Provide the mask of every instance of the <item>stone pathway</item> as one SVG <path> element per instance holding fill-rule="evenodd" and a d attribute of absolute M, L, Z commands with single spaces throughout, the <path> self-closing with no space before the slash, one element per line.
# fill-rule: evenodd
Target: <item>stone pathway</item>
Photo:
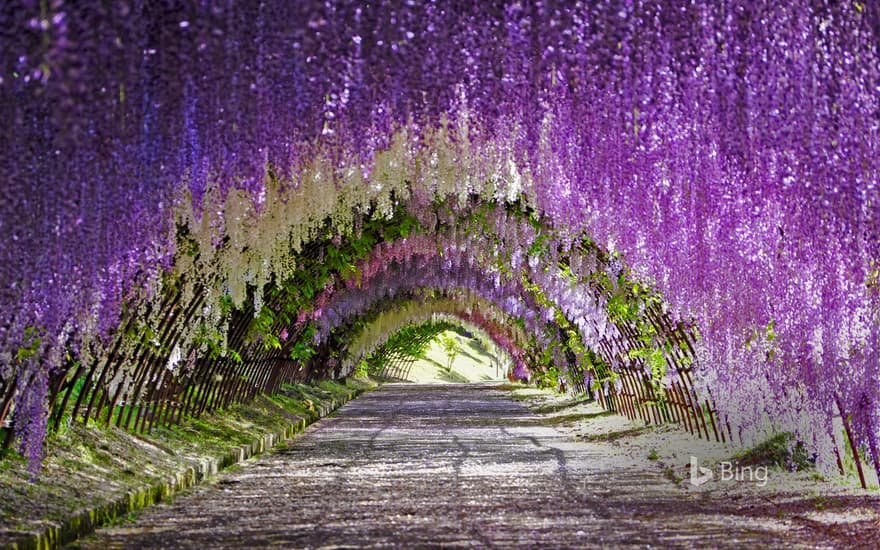
<path fill-rule="evenodd" d="M 738 512 L 749 507 L 740 501 L 734 509 L 722 498 L 690 493 L 652 470 L 609 461 L 602 443 L 575 442 L 489 384 L 467 385 L 387 385 L 348 404 L 335 416 L 318 422 L 286 448 L 220 475 L 217 483 L 195 489 L 171 502 L 143 511 L 137 521 L 107 529 L 75 545 L 81 548 L 140 548 L 303 547 L 313 548 L 594 547 L 816 547 L 802 532 L 772 518 Z"/>

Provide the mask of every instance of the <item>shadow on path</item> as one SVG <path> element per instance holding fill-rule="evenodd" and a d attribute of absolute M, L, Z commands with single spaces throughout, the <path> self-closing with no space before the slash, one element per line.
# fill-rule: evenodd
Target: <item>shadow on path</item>
<path fill-rule="evenodd" d="M 450 385 L 389 384 L 346 405 L 337 415 L 318 422 L 284 449 L 220 476 L 219 483 L 202 487 L 169 503 L 145 510 L 136 522 L 105 530 L 78 545 L 85 548 L 187 547 L 192 548 L 247 547 L 426 547 L 465 546 L 583 548 L 627 545 L 671 547 L 798 547 L 800 531 L 770 516 L 756 518 L 722 500 L 689 493 L 655 472 L 614 463 L 603 452 L 605 443 L 581 443 L 567 438 L 490 384 Z"/>

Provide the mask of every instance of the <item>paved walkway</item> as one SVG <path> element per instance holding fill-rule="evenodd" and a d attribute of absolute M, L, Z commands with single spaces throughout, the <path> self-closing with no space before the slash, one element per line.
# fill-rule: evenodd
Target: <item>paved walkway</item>
<path fill-rule="evenodd" d="M 136 522 L 105 530 L 79 544 L 88 548 L 188 547 L 193 548 L 248 547 L 380 548 L 453 547 L 601 547 L 631 545 L 641 547 L 790 547 L 798 543 L 771 521 L 742 517 L 724 504 L 687 493 L 656 472 L 615 466 L 602 456 L 602 445 L 571 441 L 490 384 L 461 386 L 387 385 L 348 404 L 339 413 L 312 426 L 289 447 L 221 475 L 217 483 L 197 489 L 169 503 L 145 510 Z"/>

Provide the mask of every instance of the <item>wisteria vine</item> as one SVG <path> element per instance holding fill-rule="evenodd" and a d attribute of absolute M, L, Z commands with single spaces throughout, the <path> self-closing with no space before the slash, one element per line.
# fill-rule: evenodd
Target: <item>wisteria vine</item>
<path fill-rule="evenodd" d="M 829 463 L 836 449 L 835 419 L 848 419 L 852 442 L 880 468 L 880 328 L 880 3 L 804 0 L 795 2 L 624 0 L 598 2 L 396 3 L 275 2 L 170 6 L 149 2 L 21 2 L 0 7 L 0 113 L 5 181 L 0 188 L 0 357 L 0 418 L 12 425 L 25 450 L 39 458 L 48 403 L 59 381 L 107 355 L 121 331 L 141 331 L 131 348 L 138 351 L 169 287 L 181 288 L 181 303 L 201 300 L 174 353 L 188 359 L 226 346 L 229 312 L 251 306 L 264 329 L 257 340 L 281 326 L 295 335 L 330 296 L 320 288 L 311 296 L 275 293 L 317 242 L 353 246 L 351 265 L 332 275 L 309 266 L 330 290 L 354 277 L 384 286 L 389 277 L 364 278 L 372 267 L 358 265 L 378 243 L 360 240 L 369 220 L 398 219 L 401 208 L 423 236 L 443 233 L 456 247 L 476 245 L 448 231 L 473 231 L 473 203 L 524 206 L 525 218 L 496 216 L 493 234 L 504 255 L 482 264 L 512 296 L 533 296 L 535 309 L 562 332 L 575 329 L 585 354 L 626 321 L 637 328 L 623 338 L 646 347 L 603 352 L 658 366 L 661 355 L 676 353 L 619 296 L 652 303 L 699 334 L 694 365 L 700 387 L 751 440 L 769 430 L 795 431 Z M 397 235 L 366 234 L 391 242 L 411 229 L 397 224 Z"/>

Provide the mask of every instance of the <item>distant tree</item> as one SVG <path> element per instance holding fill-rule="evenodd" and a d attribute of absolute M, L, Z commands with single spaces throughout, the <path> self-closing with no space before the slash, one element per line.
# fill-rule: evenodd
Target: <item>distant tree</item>
<path fill-rule="evenodd" d="M 453 336 L 447 334 L 440 337 L 440 343 L 443 350 L 447 356 L 447 371 L 451 371 L 455 359 L 460 351 L 460 345 L 458 339 Z"/>

